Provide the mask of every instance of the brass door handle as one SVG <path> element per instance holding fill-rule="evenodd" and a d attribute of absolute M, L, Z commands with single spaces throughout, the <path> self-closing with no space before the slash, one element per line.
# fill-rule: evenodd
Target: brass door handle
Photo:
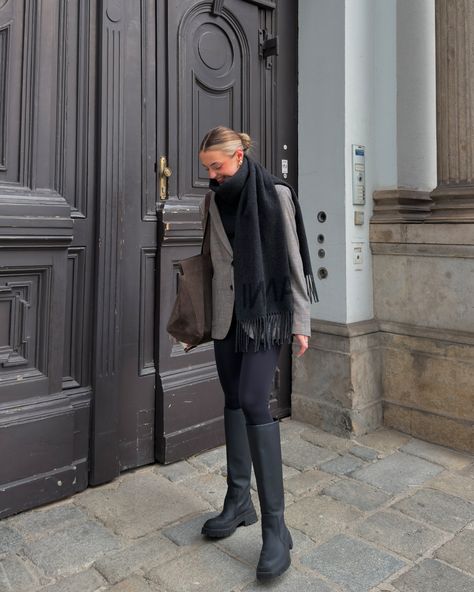
<path fill-rule="evenodd" d="M 172 175 L 172 171 L 167 165 L 167 160 L 165 156 L 161 156 L 159 160 L 159 188 L 160 200 L 166 200 L 168 195 L 168 178 Z"/>

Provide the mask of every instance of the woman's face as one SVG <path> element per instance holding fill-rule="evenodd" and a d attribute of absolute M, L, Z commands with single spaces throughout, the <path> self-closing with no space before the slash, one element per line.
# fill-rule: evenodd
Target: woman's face
<path fill-rule="evenodd" d="M 233 176 L 239 168 L 243 158 L 243 148 L 238 148 L 235 153 L 231 156 L 220 150 L 212 150 L 212 149 L 200 152 L 200 159 L 203 166 L 207 171 L 210 179 L 215 179 L 220 185 L 228 178 Z"/>

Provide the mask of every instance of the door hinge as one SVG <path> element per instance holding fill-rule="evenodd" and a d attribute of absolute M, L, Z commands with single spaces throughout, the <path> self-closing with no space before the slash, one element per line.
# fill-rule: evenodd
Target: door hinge
<path fill-rule="evenodd" d="M 269 37 L 267 31 L 263 29 L 259 29 L 259 54 L 260 58 L 266 60 L 266 67 L 271 69 L 271 63 L 269 59 L 272 56 L 279 56 L 279 36 Z"/>

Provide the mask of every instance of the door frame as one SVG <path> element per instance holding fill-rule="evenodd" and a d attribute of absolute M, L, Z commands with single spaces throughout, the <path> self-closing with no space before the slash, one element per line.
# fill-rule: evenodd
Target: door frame
<path fill-rule="evenodd" d="M 98 144 L 97 203 L 96 276 L 97 280 L 94 311 L 93 366 L 92 381 L 94 394 L 92 407 L 89 481 L 92 486 L 111 481 L 120 474 L 118 421 L 119 415 L 119 401 L 116 395 L 118 388 L 118 366 L 120 346 L 120 318 L 122 307 L 120 248 L 123 220 L 122 216 L 124 195 L 123 188 L 124 154 L 123 146 L 124 126 L 123 85 L 125 23 L 123 18 L 125 0 L 114 1 L 100 0 L 98 12 Z"/>

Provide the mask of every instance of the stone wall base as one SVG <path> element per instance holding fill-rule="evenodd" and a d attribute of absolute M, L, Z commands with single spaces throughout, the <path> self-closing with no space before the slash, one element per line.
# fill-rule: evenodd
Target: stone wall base
<path fill-rule="evenodd" d="M 294 359 L 293 372 L 292 416 L 340 436 L 350 437 L 366 433 L 384 425 L 428 441 L 463 451 L 474 452 L 474 334 L 454 331 L 443 331 L 403 324 L 373 321 L 345 326 L 340 324 L 313 321 L 310 348 L 303 357 Z"/>
<path fill-rule="evenodd" d="M 462 223 L 441 223 L 441 217 L 431 224 L 433 215 L 421 224 L 391 223 L 370 225 L 370 243 L 373 257 L 374 299 L 375 317 L 379 319 L 380 343 L 382 354 L 382 397 L 384 401 L 384 424 L 435 443 L 474 453 L 474 311 L 472 293 L 474 282 L 474 225 L 467 223 L 467 216 Z"/>
<path fill-rule="evenodd" d="M 435 414 L 424 410 L 407 407 L 391 402 L 384 402 L 384 425 L 427 441 L 459 450 L 474 453 L 472 422 Z"/>
<path fill-rule="evenodd" d="M 292 417 L 306 422 L 342 436 L 359 435 L 375 429 L 382 424 L 382 413 L 381 354 L 378 342 L 378 325 L 372 321 L 348 325 L 326 322 L 319 322 L 312 320 L 312 336 L 309 349 L 302 358 L 294 358 L 293 368 Z"/>
<path fill-rule="evenodd" d="M 381 323 L 380 339 L 383 358 L 383 378 L 384 424 L 425 440 L 465 451 L 474 452 L 474 335 L 455 331 L 443 331 L 391 323 Z"/>
<path fill-rule="evenodd" d="M 361 435 L 370 432 L 382 425 L 382 402 L 378 401 L 369 406 L 364 409 L 355 410 L 345 409 L 331 404 L 323 400 L 315 400 L 301 394 L 293 392 L 292 397 L 292 418 L 298 420 L 305 422 L 342 437 L 350 437 L 353 435 Z"/>

